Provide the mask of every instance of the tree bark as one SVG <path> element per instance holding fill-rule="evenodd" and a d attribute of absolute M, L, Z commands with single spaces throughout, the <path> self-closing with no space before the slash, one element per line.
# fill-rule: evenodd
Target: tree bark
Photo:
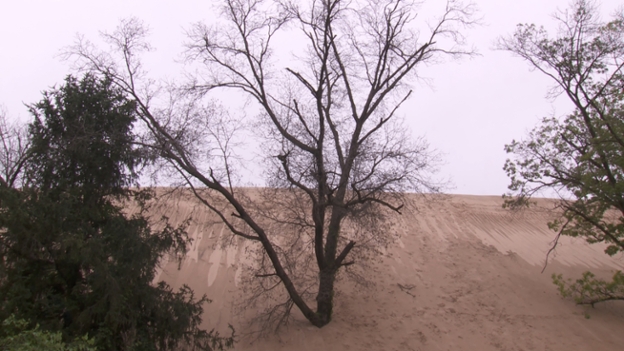
<path fill-rule="evenodd" d="M 334 286 L 336 271 L 332 268 L 323 270 L 319 274 L 319 288 L 317 298 L 317 317 L 316 321 L 313 321 L 314 325 L 320 328 L 326 325 L 331 321 L 333 308 Z"/>

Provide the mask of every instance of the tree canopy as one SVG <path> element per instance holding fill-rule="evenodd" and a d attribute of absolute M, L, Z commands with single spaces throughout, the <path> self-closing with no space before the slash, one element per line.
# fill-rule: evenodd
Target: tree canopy
<path fill-rule="evenodd" d="M 180 258 L 186 251 L 188 239 L 184 226 L 174 228 L 163 218 L 154 220 L 147 216 L 148 203 L 154 193 L 135 187 L 141 165 L 147 161 L 146 154 L 136 146 L 133 125 L 136 120 L 136 104 L 109 80 L 87 75 L 80 80 L 69 76 L 61 87 L 46 92 L 40 102 L 29 106 L 35 120 L 30 124 L 28 136 L 30 144 L 24 170 L 24 186 L 20 188 L 1 186 L 0 237 L 0 316 L 3 320 L 10 315 L 40 326 L 42 330 L 62 333 L 64 339 L 72 340 L 88 334 L 99 350 L 175 350 L 185 347 L 210 350 L 231 344 L 231 339 L 220 338 L 217 334 L 199 329 L 206 296 L 196 298 L 187 285 L 176 291 L 163 282 L 154 282 L 156 268 L 165 254 Z M 130 215 L 122 208 L 132 204 L 137 210 Z"/>
<path fill-rule="evenodd" d="M 555 84 L 551 94 L 565 96 L 573 103 L 574 111 L 564 118 L 546 118 L 523 141 L 514 141 L 505 148 L 511 156 L 504 168 L 511 179 L 510 191 L 505 205 L 515 207 L 527 205 L 531 197 L 543 190 L 549 190 L 559 196 L 558 206 L 561 210 L 561 217 L 549 224 L 558 234 L 584 238 L 588 243 L 606 243 L 605 253 L 612 256 L 624 251 L 624 16 L 620 11 L 609 22 L 601 22 L 596 5 L 591 1 L 575 0 L 567 11 L 559 13 L 555 17 L 559 22 L 559 31 L 556 37 L 549 37 L 545 30 L 534 25 L 520 25 L 512 36 L 500 40 L 499 47 L 523 58 L 534 68 L 551 78 Z M 555 280 L 564 290 L 577 297 L 580 303 L 591 303 L 613 299 L 624 299 L 621 276 L 617 273 L 611 290 L 589 288 L 587 284 L 594 276 L 585 274 L 584 278 L 566 288 L 566 284 L 560 277 Z M 584 294 L 572 293 L 577 289 L 585 290 Z M 593 281 L 600 286 L 608 284 Z"/>

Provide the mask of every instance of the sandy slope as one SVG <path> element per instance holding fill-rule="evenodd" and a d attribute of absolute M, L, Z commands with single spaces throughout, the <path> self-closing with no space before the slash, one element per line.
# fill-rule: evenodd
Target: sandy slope
<path fill-rule="evenodd" d="M 555 234 L 547 229 L 548 212 L 530 211 L 514 214 L 502 209 L 500 197 L 453 196 L 426 199 L 412 195 L 413 202 L 394 224 L 401 237 L 369 274 L 377 284 L 369 287 L 355 286 L 353 282 L 342 280 L 338 283 L 334 319 L 331 324 L 321 329 L 314 328 L 299 316 L 279 334 L 251 342 L 249 338 L 241 338 L 235 350 L 624 350 L 624 303 L 614 302 L 587 309 L 559 297 L 550 277 L 554 271 L 574 278 L 589 268 L 599 275 L 608 276 L 616 269 L 624 269 L 624 257 L 608 258 L 601 247 L 590 246 L 579 240 L 563 239 L 554 259 L 544 273 L 540 274 L 546 253 Z M 176 286 L 187 283 L 199 294 L 206 293 L 214 302 L 206 308 L 205 327 L 223 329 L 230 321 L 241 335 L 250 329 L 246 322 L 254 312 L 238 315 L 232 305 L 243 296 L 240 279 L 242 263 L 246 260 L 245 245 L 237 244 L 223 248 L 216 244 L 228 237 L 227 229 L 213 221 L 213 216 L 196 210 L 190 232 L 196 241 L 178 271 L 176 264 L 168 263 L 158 277 Z M 184 201 L 174 204 L 182 216 L 192 209 L 192 204 Z M 551 204 L 545 200 L 539 203 L 546 208 Z M 592 318 L 584 318 L 587 310 Z"/>

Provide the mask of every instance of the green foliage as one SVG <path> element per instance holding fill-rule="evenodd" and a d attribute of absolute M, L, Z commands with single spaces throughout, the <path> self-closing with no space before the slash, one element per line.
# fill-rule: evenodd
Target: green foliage
<path fill-rule="evenodd" d="M 41 330 L 37 324 L 34 328 L 28 328 L 28 323 L 24 320 L 17 320 L 12 314 L 1 323 L 2 329 L 0 332 L 0 350 L 23 351 L 39 351 L 43 350 L 50 351 L 95 351 L 94 341 L 86 336 L 79 338 L 68 344 L 63 341 L 61 332 L 50 332 Z"/>
<path fill-rule="evenodd" d="M 558 37 L 550 38 L 545 30 L 534 25 L 519 25 L 513 36 L 499 40 L 499 47 L 523 58 L 534 68 L 551 78 L 556 83 L 551 94 L 565 96 L 574 104 L 574 111 L 565 118 L 546 118 L 522 141 L 514 141 L 504 149 L 513 156 L 506 162 L 504 169 L 511 180 L 505 206 L 513 208 L 527 206 L 532 196 L 546 190 L 559 196 L 558 206 L 562 216 L 548 225 L 560 235 L 584 238 L 588 243 L 606 243 L 605 253 L 612 256 L 624 250 L 624 92 L 622 88 L 624 84 L 624 16 L 621 12 L 608 22 L 601 22 L 592 1 L 576 0 L 568 11 L 555 15 L 560 22 Z M 585 275 L 582 280 L 590 285 L 576 285 L 561 290 L 583 299 L 597 288 L 610 286 L 617 291 L 623 287 L 622 280 L 616 279 L 610 284 Z M 557 286 L 564 286 L 562 280 L 557 280 Z"/>
<path fill-rule="evenodd" d="M 575 105 L 576 110 L 562 121 L 555 118 L 544 119 L 542 125 L 533 130 L 526 141 L 513 141 L 505 150 L 516 157 L 506 162 L 505 169 L 512 180 L 510 188 L 518 197 L 509 199 L 508 205 L 518 204 L 541 189 L 552 188 L 563 192 L 576 200 L 565 203 L 566 217 L 575 227 L 566 228 L 565 234 L 575 236 L 585 236 L 594 241 L 610 241 L 617 246 L 622 228 L 622 222 L 601 222 L 607 211 L 614 208 L 620 210 L 622 206 L 624 155 L 623 93 L 621 89 L 624 78 L 621 65 L 613 65 L 613 58 L 622 58 L 624 54 L 624 22 L 620 17 L 606 24 L 595 22 L 595 11 L 584 1 L 577 1 L 571 15 L 564 19 L 568 29 L 559 38 L 549 39 L 543 29 L 538 29 L 533 25 L 520 25 L 513 38 L 503 41 L 504 47 L 530 61 L 534 66 L 554 79 L 560 92 L 565 93 Z"/>
<path fill-rule="evenodd" d="M 79 189 L 83 195 L 99 198 L 110 195 L 122 195 L 137 177 L 136 168 L 143 160 L 140 149 L 135 148 L 132 128 L 136 118 L 135 103 L 125 98 L 124 94 L 113 86 L 110 81 L 96 79 L 89 76 L 80 81 L 70 76 L 58 90 L 44 93 L 43 100 L 29 107 L 36 120 L 30 125 L 30 134 L 32 142 L 30 167 L 27 172 L 30 180 L 40 189 L 62 192 L 68 188 Z"/>
<path fill-rule="evenodd" d="M 564 235 L 585 238 L 588 243 L 605 242 L 607 246 L 604 252 L 612 256 L 624 249 L 624 218 L 622 214 L 624 203 L 622 196 L 624 189 L 623 171 L 624 167 L 624 144 L 620 144 L 602 128 L 596 128 L 596 137 L 588 136 L 588 131 L 579 131 L 586 125 L 580 113 L 576 112 L 562 121 L 552 118 L 543 120 L 542 125 L 532 131 L 529 136 L 528 141 L 520 142 L 515 141 L 506 148 L 507 152 L 515 155 L 516 159 L 507 161 L 505 169 L 512 180 L 510 188 L 518 196 L 507 198 L 507 205 L 526 204 L 531 195 L 546 187 L 554 189 L 566 197 L 558 203 L 562 210 L 563 217 L 549 223 L 550 228 Z M 611 129 L 624 138 L 624 126 L 621 119 L 611 122 Z M 600 118 L 593 116 L 588 122 L 598 126 L 603 121 L 593 121 Z"/>
<path fill-rule="evenodd" d="M 553 283 L 558 286 L 560 294 L 564 297 L 570 297 L 574 299 L 577 304 L 592 305 L 599 302 L 614 300 L 624 300 L 624 274 L 620 271 L 616 271 L 611 281 L 606 281 L 595 277 L 590 271 L 583 273 L 583 277 L 573 282 L 571 279 L 564 280 L 561 274 L 553 274 Z"/>
<path fill-rule="evenodd" d="M 543 189 L 555 190 L 564 200 L 560 204 L 564 212 L 563 218 L 550 225 L 555 230 L 560 230 L 565 235 L 585 237 L 589 243 L 604 242 L 609 245 L 606 252 L 612 255 L 624 249 L 624 124 L 624 91 L 620 88 L 624 82 L 622 66 L 612 64 L 624 58 L 624 22 L 621 17 L 607 23 L 596 23 L 595 10 L 584 1 L 577 1 L 567 17 L 561 19 L 572 29 L 562 32 L 558 38 L 550 39 L 544 29 L 539 29 L 534 25 L 520 25 L 513 38 L 504 41 L 505 48 L 528 60 L 537 68 L 555 80 L 558 92 L 566 94 L 575 105 L 575 111 L 564 119 L 547 118 L 522 141 L 514 141 L 505 148 L 514 158 L 507 160 L 504 168 L 511 180 L 509 197 L 505 203 L 509 206 L 525 205 L 531 196 Z"/>
<path fill-rule="evenodd" d="M 1 187 L 0 235 L 0 319 L 14 313 L 18 318 L 37 323 L 46 331 L 61 332 L 63 339 L 70 341 L 88 334 L 100 350 L 174 350 L 185 346 L 205 350 L 230 346 L 233 340 L 199 329 L 204 303 L 209 302 L 205 296 L 196 298 L 190 288 L 184 286 L 177 292 L 163 282 L 153 285 L 157 265 L 166 254 L 180 259 L 186 251 L 188 240 L 184 225 L 175 229 L 163 217 L 158 224 L 161 230 L 154 230 L 146 214 L 153 195 L 149 190 L 130 190 L 139 175 L 138 169 L 146 160 L 143 152 L 135 147 L 135 138 L 132 134 L 136 106 L 108 81 L 88 76 L 79 81 L 69 76 L 61 88 L 45 94 L 41 102 L 30 107 L 36 120 L 30 125 L 29 135 L 32 146 L 26 166 L 25 187 L 18 189 Z M 122 206 L 132 206 L 136 209 L 131 216 L 124 213 Z"/>

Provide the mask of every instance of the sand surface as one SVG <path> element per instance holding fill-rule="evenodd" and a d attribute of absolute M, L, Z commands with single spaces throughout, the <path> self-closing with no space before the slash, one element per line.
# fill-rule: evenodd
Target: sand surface
<path fill-rule="evenodd" d="M 250 263 L 245 242 L 231 239 L 229 232 L 207 212 L 196 208 L 190 201 L 178 201 L 169 215 L 178 220 L 194 208 L 193 222 L 188 231 L 195 240 L 180 268 L 174 263 L 165 263 L 158 276 L 176 287 L 187 283 L 198 294 L 206 293 L 213 302 L 206 306 L 204 327 L 224 330 L 230 322 L 241 336 L 234 350 L 567 350 L 624 350 L 624 302 L 609 302 L 590 308 L 575 305 L 573 301 L 560 298 L 550 278 L 553 271 L 575 279 L 584 271 L 590 269 L 599 276 L 608 277 L 616 270 L 624 268 L 624 258 L 620 255 L 612 258 L 603 253 L 603 247 L 564 237 L 545 271 L 541 274 L 546 254 L 555 235 L 546 225 L 551 215 L 543 209 L 514 213 L 501 208 L 502 198 L 458 195 L 428 198 L 413 195 L 403 215 L 394 217 L 394 229 L 399 236 L 382 258 L 376 262 L 367 273 L 375 285 L 361 286 L 346 278 L 338 281 L 333 322 L 321 329 L 314 328 L 297 313 L 292 322 L 276 334 L 257 339 L 245 335 L 254 327 L 248 323 L 255 313 L 252 309 L 243 314 L 235 306 L 244 301 L 243 266 Z M 541 200 L 538 205 L 547 209 L 553 205 L 547 200 Z"/>

